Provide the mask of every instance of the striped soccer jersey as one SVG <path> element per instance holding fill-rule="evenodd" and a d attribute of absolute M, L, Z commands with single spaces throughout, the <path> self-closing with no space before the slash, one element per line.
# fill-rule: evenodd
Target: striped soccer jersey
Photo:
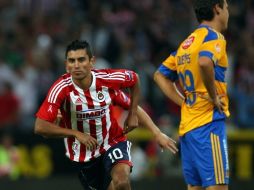
<path fill-rule="evenodd" d="M 64 140 L 66 151 L 66 155 L 70 160 L 78 162 L 86 162 L 94 158 L 98 157 L 105 152 L 112 146 L 122 141 L 126 140 L 126 138 L 122 133 L 122 129 L 118 124 L 116 120 L 113 116 L 113 102 L 124 108 L 128 108 L 130 102 L 129 98 L 118 89 L 131 87 L 137 83 L 137 75 L 133 71 L 125 70 L 117 70 L 105 69 L 103 70 L 91 70 L 93 79 L 90 88 L 86 90 L 81 89 L 74 83 L 70 74 L 64 74 L 53 84 L 49 91 L 47 96 L 36 115 L 39 118 L 50 122 L 54 122 L 59 108 L 63 117 L 60 126 L 66 128 L 77 130 L 88 134 L 97 139 L 99 145 L 97 149 L 93 151 L 86 149 L 85 145 L 81 144 L 78 140 L 72 137 L 65 138 Z"/>

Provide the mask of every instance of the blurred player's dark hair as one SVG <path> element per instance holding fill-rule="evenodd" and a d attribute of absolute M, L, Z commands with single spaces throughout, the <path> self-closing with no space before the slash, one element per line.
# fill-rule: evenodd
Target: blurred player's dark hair
<path fill-rule="evenodd" d="M 72 41 L 68 46 L 67 46 L 65 54 L 65 58 L 67 58 L 67 56 L 68 52 L 74 50 L 85 49 L 89 57 L 89 59 L 91 59 L 93 55 L 92 56 L 92 52 L 89 44 L 87 41 L 77 40 Z"/>
<path fill-rule="evenodd" d="M 193 5 L 197 20 L 200 23 L 205 20 L 206 21 L 211 21 L 214 17 L 214 13 L 213 9 L 218 3 L 219 7 L 223 8 L 224 4 L 224 0 L 194 0 L 194 4 Z"/>

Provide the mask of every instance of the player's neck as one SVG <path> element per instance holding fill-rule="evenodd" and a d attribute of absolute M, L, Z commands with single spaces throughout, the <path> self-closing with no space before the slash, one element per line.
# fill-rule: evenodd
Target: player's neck
<path fill-rule="evenodd" d="M 219 24 L 219 23 L 212 21 L 204 21 L 200 24 L 205 25 L 206 25 L 210 27 L 218 32 L 220 32 L 220 34 L 222 30 Z"/>
<path fill-rule="evenodd" d="M 82 79 L 78 80 L 79 79 L 74 79 L 73 82 L 80 88 L 84 90 L 85 90 L 89 89 L 92 83 L 93 77 L 91 73 L 90 75 L 89 75 Z"/>

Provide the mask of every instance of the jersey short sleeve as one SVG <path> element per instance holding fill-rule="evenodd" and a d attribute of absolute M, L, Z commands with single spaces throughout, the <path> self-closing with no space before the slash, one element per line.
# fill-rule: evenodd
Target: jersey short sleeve
<path fill-rule="evenodd" d="M 169 57 L 162 63 L 158 69 L 159 72 L 169 79 L 174 82 L 174 81 L 178 80 L 177 70 L 175 58 L 176 52 L 172 52 L 174 53 L 171 53 Z"/>
<path fill-rule="evenodd" d="M 212 30 L 208 28 L 209 29 L 204 28 L 204 30 L 207 30 L 207 34 L 204 39 L 204 40 L 201 46 L 200 45 L 199 57 L 205 56 L 210 58 L 213 62 L 216 66 L 218 62 L 218 60 L 220 60 L 223 54 L 224 46 L 224 40 L 225 42 L 223 35 Z"/>
<path fill-rule="evenodd" d="M 55 104 L 52 104 L 48 102 L 45 99 L 39 110 L 36 114 L 37 117 L 44 120 L 51 122 L 54 122 L 57 116 L 58 108 Z"/>
<path fill-rule="evenodd" d="M 62 77 L 59 79 L 53 84 L 48 92 L 47 96 L 43 103 L 36 114 L 37 117 L 44 120 L 51 122 L 54 122 L 57 116 L 58 110 L 60 107 L 64 99 L 65 95 L 65 89 L 71 84 L 71 80 L 70 77 L 64 78 Z"/>
<path fill-rule="evenodd" d="M 95 74 L 96 77 L 102 79 L 103 81 L 103 85 L 106 85 L 114 89 L 118 89 L 131 87 L 135 85 L 136 84 L 138 80 L 138 76 L 137 75 L 134 71 L 122 69 L 105 69 L 101 70 L 94 70 Z"/>

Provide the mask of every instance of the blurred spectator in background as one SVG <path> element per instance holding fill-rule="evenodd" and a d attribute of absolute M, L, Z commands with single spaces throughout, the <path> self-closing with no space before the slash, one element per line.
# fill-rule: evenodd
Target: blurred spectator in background
<path fill-rule="evenodd" d="M 24 130 L 31 131 L 32 126 L 30 122 L 34 122 L 34 114 L 37 107 L 38 101 L 38 89 L 39 89 L 36 85 L 37 77 L 37 73 L 35 69 L 31 67 L 27 66 L 22 66 L 24 67 L 17 68 L 16 71 L 17 81 L 15 82 L 14 89 L 16 95 L 19 100 L 20 104 L 20 110 L 19 125 L 21 125 Z"/>
<path fill-rule="evenodd" d="M 11 179 L 17 179 L 19 176 L 19 170 L 18 166 L 19 158 L 19 153 L 17 149 L 13 143 L 13 141 L 12 137 L 6 134 L 5 134 L 1 136 L 0 153 L 0 178 L 4 177 L 8 177 Z"/>
<path fill-rule="evenodd" d="M 132 171 L 130 176 L 133 181 L 142 179 L 145 175 L 149 166 L 149 165 L 146 153 L 145 152 L 138 144 L 134 142 L 132 145 L 132 148 L 131 155 L 133 163 L 135 163 L 135 167 L 132 168 Z"/>
<path fill-rule="evenodd" d="M 6 81 L 1 81 L 2 85 L 0 92 L 0 103 L 1 107 L 0 112 L 0 129 L 3 128 L 9 127 L 13 128 L 16 127 L 18 121 L 19 115 L 19 105 L 20 103 L 17 97 L 14 93 L 13 91 L 13 87 L 11 83 Z"/>
<path fill-rule="evenodd" d="M 131 0 L 127 1 L 115 0 L 110 1 L 100 0 L 72 0 L 37 1 L 25 0 L 3 0 L 0 4 L 0 52 L 0 74 L 13 84 L 14 91 L 19 98 L 25 119 L 20 125 L 27 130 L 31 130 L 31 114 L 41 102 L 53 80 L 60 74 L 64 73 L 62 56 L 66 43 L 72 39 L 88 39 L 98 57 L 98 67 L 123 68 L 135 70 L 142 77 L 141 84 L 143 102 L 153 108 L 155 115 L 153 116 L 156 120 L 163 113 L 168 112 L 173 114 L 175 119 L 174 123 L 179 122 L 179 110 L 165 98 L 152 81 L 152 74 L 161 61 L 166 58 L 168 53 L 175 49 L 177 44 L 184 39 L 196 24 L 193 12 L 189 9 L 191 1 L 185 0 L 178 1 L 154 0 L 137 1 Z M 243 57 L 243 51 L 253 52 L 253 37 L 254 33 L 253 18 L 254 3 L 250 1 L 242 1 L 232 0 L 230 7 L 231 16 L 229 29 L 226 34 L 229 50 L 230 72 L 226 79 L 229 83 L 230 95 L 233 99 L 233 105 L 246 105 L 246 98 L 235 99 L 237 91 L 231 87 L 243 80 L 241 74 L 244 60 L 250 55 Z M 254 125 L 252 119 L 246 123 L 241 115 L 248 116 L 243 112 L 232 110 L 233 117 L 235 117 L 240 128 L 242 124 L 250 127 Z M 253 68 L 248 71 L 253 76 Z M 245 96 L 251 97 L 249 90 Z"/>
<path fill-rule="evenodd" d="M 235 100 L 237 109 L 236 110 L 237 115 L 236 120 L 237 124 L 242 128 L 254 128 L 254 116 L 253 118 L 254 112 L 254 81 L 254 64 L 252 63 L 253 57 L 254 59 L 253 53 L 248 53 L 248 52 L 240 56 L 241 63 L 238 68 L 237 73 L 236 72 L 237 79 L 235 82 L 235 90 L 233 93 L 233 99 Z"/>

